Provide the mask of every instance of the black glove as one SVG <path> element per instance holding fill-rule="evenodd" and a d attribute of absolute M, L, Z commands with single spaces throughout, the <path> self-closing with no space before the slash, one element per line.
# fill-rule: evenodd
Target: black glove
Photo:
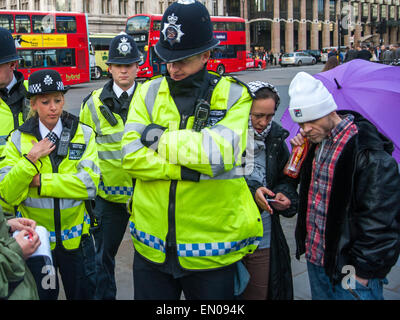
<path fill-rule="evenodd" d="M 141 136 L 141 141 L 143 145 L 156 151 L 158 150 L 158 146 L 161 136 L 167 128 L 153 123 L 146 127 Z"/>

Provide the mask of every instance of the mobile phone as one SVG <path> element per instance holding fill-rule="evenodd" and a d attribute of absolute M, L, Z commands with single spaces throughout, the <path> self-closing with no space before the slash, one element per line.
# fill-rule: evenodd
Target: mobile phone
<path fill-rule="evenodd" d="M 277 202 L 277 200 L 273 199 L 271 199 L 267 198 L 267 200 L 266 198 L 267 202 Z"/>

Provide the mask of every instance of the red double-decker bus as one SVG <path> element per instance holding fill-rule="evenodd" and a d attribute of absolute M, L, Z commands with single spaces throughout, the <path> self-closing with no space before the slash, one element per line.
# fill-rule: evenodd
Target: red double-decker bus
<path fill-rule="evenodd" d="M 246 47 L 245 20 L 237 17 L 232 17 L 212 16 L 211 20 L 213 24 L 214 37 L 220 41 L 220 45 L 213 50 L 210 58 L 207 64 L 207 69 L 221 74 L 241 71 L 246 69 Z M 160 36 L 162 15 L 139 14 L 128 18 L 125 32 L 133 37 L 143 55 L 143 63 L 140 67 L 138 73 L 138 78 L 148 78 L 164 72 L 166 68 L 166 64 L 157 55 L 154 50 L 154 46 L 158 41 Z"/>
<path fill-rule="evenodd" d="M 35 71 L 47 68 L 57 70 L 61 75 L 65 85 L 71 85 L 90 81 L 89 47 L 88 34 L 88 27 L 86 14 L 80 13 L 54 12 L 28 11 L 6 11 L 0 10 L 0 27 L 7 29 L 11 32 L 14 38 L 18 53 L 21 57 L 18 70 L 24 74 L 25 79 L 28 79 L 29 75 Z"/>

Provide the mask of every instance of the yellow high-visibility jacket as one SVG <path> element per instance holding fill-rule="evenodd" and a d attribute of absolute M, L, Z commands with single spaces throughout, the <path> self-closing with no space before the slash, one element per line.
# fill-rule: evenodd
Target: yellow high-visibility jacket
<path fill-rule="evenodd" d="M 25 98 L 28 86 L 28 81 L 24 81 L 22 73 L 18 72 L 14 72 L 15 76 L 17 80 L 17 83 L 13 89 L 13 94 L 9 98 L 10 103 L 15 109 L 11 110 L 11 107 L 0 97 L 0 161 L 1 161 L 3 152 L 6 144 L 6 140 L 11 131 L 14 130 L 23 124 L 24 118 L 24 114 L 25 108 L 29 108 L 27 99 Z M 1 200 L 0 201 L 0 206 L 3 208 L 4 212 L 15 214 L 14 209 L 15 208 Z M 17 106 L 20 106 L 19 111 Z"/>
<path fill-rule="evenodd" d="M 175 247 L 181 267 L 190 270 L 201 270 L 218 268 L 229 265 L 239 260 L 245 255 L 254 251 L 262 237 L 262 224 L 259 211 L 251 195 L 241 171 L 241 158 L 246 146 L 249 113 L 252 101 L 247 89 L 230 77 L 222 77 L 214 88 L 210 102 L 211 108 L 208 126 L 199 132 L 192 131 L 194 117 L 185 118 L 181 116 L 170 93 L 166 77 L 161 77 L 144 84 L 133 102 L 135 106 L 134 112 L 129 113 L 122 142 L 123 146 L 123 167 L 136 181 L 132 204 L 130 227 L 135 250 L 150 261 L 160 264 L 165 262 L 167 246 Z M 157 151 L 144 146 L 141 141 L 141 136 L 147 125 L 152 123 L 167 128 L 160 137 Z M 188 170 L 197 172 L 201 175 L 197 182 L 191 181 L 187 174 Z"/>
<path fill-rule="evenodd" d="M 64 111 L 61 117 L 63 126 L 71 129 L 71 138 L 69 144 L 67 157 L 58 156 L 52 159 L 48 156 L 44 157 L 37 161 L 35 166 L 26 156 L 32 148 L 32 142 L 41 140 L 37 117 L 30 118 L 18 129 L 12 133 L 4 151 L 5 158 L 2 163 L 2 167 L 0 171 L 0 195 L 8 203 L 14 206 L 18 206 L 18 211 L 21 216 L 35 220 L 37 224 L 45 227 L 50 233 L 51 250 L 55 248 L 56 244 L 68 250 L 79 248 L 81 236 L 89 232 L 90 220 L 85 207 L 85 200 L 94 199 L 97 193 L 100 175 L 100 170 L 98 166 L 98 158 L 94 134 L 91 128 L 78 122 L 78 118 Z M 29 185 L 36 174 L 40 174 L 40 187 L 30 187 Z"/>
<path fill-rule="evenodd" d="M 101 112 L 99 108 L 103 103 L 100 98 L 104 87 L 92 92 L 89 98 L 86 99 L 82 105 L 80 115 L 80 121 L 89 126 L 96 132 L 96 141 L 99 158 L 99 162 L 101 171 L 101 178 L 98 195 L 104 199 L 112 202 L 123 203 L 127 203 L 133 192 L 133 185 L 131 176 L 122 169 L 121 158 L 121 142 L 124 131 L 124 122 L 120 115 L 114 112 L 112 113 L 118 122 L 114 127 L 110 124 Z M 139 90 L 140 84 L 136 82 L 136 86 L 134 96 Z M 132 102 L 134 98 L 133 96 L 128 110 L 133 108 Z"/>

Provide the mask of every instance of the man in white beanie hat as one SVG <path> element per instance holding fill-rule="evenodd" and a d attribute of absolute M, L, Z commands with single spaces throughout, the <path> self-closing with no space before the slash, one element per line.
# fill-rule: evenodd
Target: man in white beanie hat
<path fill-rule="evenodd" d="M 336 113 L 337 107 L 333 97 L 320 80 L 317 79 L 305 72 L 299 72 L 292 81 L 289 88 L 290 102 L 289 110 L 292 120 L 300 125 L 305 132 L 310 141 L 314 143 L 318 143 L 322 141 L 327 134 L 342 120 Z"/>
<path fill-rule="evenodd" d="M 383 283 L 387 283 L 386 276 L 398 259 L 400 248 L 400 177 L 396 162 L 391 156 L 394 143 L 378 132 L 375 126 L 356 112 L 343 110 L 339 111 L 333 97 L 321 81 L 304 72 L 299 72 L 289 86 L 290 104 L 289 109 L 292 120 L 300 125 L 301 129 L 299 134 L 291 140 L 292 145 L 302 145 L 305 136 L 311 143 L 309 151 L 302 165 L 299 179 L 300 183 L 298 217 L 295 235 L 297 247 L 296 256 L 298 260 L 304 252 L 307 262 L 312 298 L 320 300 L 342 299 L 383 299 Z"/>

